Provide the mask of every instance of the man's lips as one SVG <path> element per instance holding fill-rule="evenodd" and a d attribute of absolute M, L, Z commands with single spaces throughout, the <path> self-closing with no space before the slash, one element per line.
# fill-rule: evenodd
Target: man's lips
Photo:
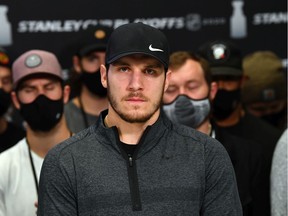
<path fill-rule="evenodd" d="M 128 97 L 130 98 L 126 98 L 125 100 L 131 102 L 143 102 L 147 101 L 143 98 L 135 97 Z"/>

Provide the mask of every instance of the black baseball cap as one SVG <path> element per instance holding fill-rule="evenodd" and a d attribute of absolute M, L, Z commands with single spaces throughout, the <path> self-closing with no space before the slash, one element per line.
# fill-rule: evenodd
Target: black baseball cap
<path fill-rule="evenodd" d="M 77 43 L 78 43 L 77 54 L 81 57 L 82 57 L 94 51 L 105 51 L 107 46 L 108 40 L 113 30 L 112 28 L 106 26 L 102 26 L 98 25 L 96 26 L 90 26 L 85 30 L 81 32 Z"/>
<path fill-rule="evenodd" d="M 211 72 L 213 76 L 218 75 L 240 76 L 243 74 L 242 65 L 242 55 L 241 50 L 236 47 L 236 45 L 229 41 L 219 40 L 215 40 L 217 41 L 208 42 L 201 46 L 198 50 L 198 54 L 204 58 L 209 62 Z"/>
<path fill-rule="evenodd" d="M 159 30 L 151 26 L 139 22 L 137 23 L 133 23 L 125 24 L 119 27 L 113 31 L 111 35 L 107 45 L 106 56 L 106 64 L 110 64 L 122 57 L 133 54 L 143 54 L 151 56 L 155 58 L 161 62 L 166 70 L 168 69 L 169 61 L 169 54 L 170 50 L 168 41 L 165 35 Z"/>

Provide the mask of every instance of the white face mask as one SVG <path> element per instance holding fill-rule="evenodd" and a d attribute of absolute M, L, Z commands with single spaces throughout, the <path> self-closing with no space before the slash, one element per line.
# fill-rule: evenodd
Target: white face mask
<path fill-rule="evenodd" d="M 210 103 L 208 98 L 197 100 L 192 99 L 185 95 L 179 95 L 174 101 L 169 104 L 165 104 L 163 105 L 163 109 L 166 114 L 171 121 L 177 123 L 185 125 L 194 128 L 196 128 L 201 125 L 201 124 L 208 116 L 210 112 Z"/>

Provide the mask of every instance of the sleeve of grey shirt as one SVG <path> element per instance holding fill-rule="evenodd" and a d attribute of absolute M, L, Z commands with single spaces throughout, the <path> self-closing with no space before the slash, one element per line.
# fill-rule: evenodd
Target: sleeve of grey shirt
<path fill-rule="evenodd" d="M 229 156 L 227 152 L 224 148 L 220 143 L 211 137 L 206 145 L 205 154 L 205 161 L 206 179 L 205 194 L 201 210 L 201 216 L 242 216 L 242 209 L 240 200 L 238 192 L 236 179 L 232 163 Z"/>
<path fill-rule="evenodd" d="M 278 216 L 287 215 L 287 165 L 288 161 L 287 156 L 287 128 L 286 130 L 281 137 L 278 142 L 275 149 L 273 156 L 271 172 L 271 216 Z"/>

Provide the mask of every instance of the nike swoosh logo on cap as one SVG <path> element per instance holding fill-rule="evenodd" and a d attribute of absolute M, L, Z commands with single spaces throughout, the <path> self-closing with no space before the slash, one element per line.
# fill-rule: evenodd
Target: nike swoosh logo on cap
<path fill-rule="evenodd" d="M 165 52 L 161 49 L 155 48 L 152 47 L 152 43 L 151 45 L 150 43 L 149 50 L 155 52 L 156 51 L 161 52 Z"/>

